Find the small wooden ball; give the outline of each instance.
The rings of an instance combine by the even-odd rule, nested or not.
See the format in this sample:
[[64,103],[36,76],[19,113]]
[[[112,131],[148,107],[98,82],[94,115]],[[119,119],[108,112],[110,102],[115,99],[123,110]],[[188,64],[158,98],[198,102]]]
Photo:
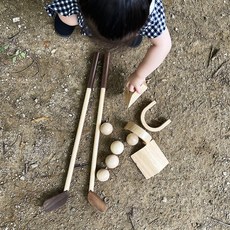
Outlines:
[[110,174],[108,170],[106,169],[100,169],[98,170],[96,175],[98,180],[103,182],[108,180],[110,176]]
[[106,123],[101,124],[100,129],[101,133],[105,135],[110,135],[113,131],[113,127],[110,123],[106,122]]
[[136,134],[132,133],[128,134],[126,138],[126,143],[127,141],[128,145],[133,146],[137,144],[139,140],[139,138]]
[[107,167],[112,169],[117,167],[119,164],[119,160],[118,156],[111,154],[112,155],[108,155],[105,160],[105,163]]
[[124,146],[122,142],[120,141],[115,141],[111,144],[110,148],[111,152],[116,155],[120,155],[124,150]]

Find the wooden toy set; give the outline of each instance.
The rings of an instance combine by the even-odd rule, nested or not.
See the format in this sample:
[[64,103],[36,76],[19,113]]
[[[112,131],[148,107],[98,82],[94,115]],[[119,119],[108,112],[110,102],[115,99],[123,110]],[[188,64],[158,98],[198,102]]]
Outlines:
[[[121,141],[117,140],[112,143],[110,147],[111,154],[106,157],[105,162],[106,168],[99,169],[96,173],[97,158],[99,146],[100,134],[109,135],[113,132],[113,126],[107,122],[102,124],[102,119],[105,96],[107,81],[110,58],[110,54],[108,51],[104,56],[104,60],[102,77],[96,124],[95,131],[93,148],[89,183],[88,198],[89,203],[98,210],[102,212],[106,211],[107,207],[103,200],[94,192],[95,177],[100,181],[107,181],[110,176],[110,171],[119,165],[119,156],[124,150],[124,145]],[[144,129],[133,122],[128,122],[124,128],[130,132],[126,138],[126,142],[131,146],[136,145],[141,138],[145,146],[130,156],[147,180],[158,173],[169,163],[165,156],[151,136],[145,129],[146,129],[151,132],[158,132],[167,126],[172,121],[168,120],[159,127],[150,127],[145,120],[145,114],[150,108],[156,104],[154,100],[141,112],[141,122],[144,128]],[[69,191],[75,163],[85,119],[89,102],[91,92],[93,87],[97,65],[99,57],[99,53],[97,51],[94,55],[91,69],[84,100],[77,131],[70,161],[67,175],[63,192],[55,196],[50,198],[44,202],[43,207],[45,211],[51,211],[56,209],[65,204],[69,197]],[[128,109],[147,89],[147,85],[143,84],[141,87],[141,94],[128,92],[125,92],[125,102],[127,103]]]

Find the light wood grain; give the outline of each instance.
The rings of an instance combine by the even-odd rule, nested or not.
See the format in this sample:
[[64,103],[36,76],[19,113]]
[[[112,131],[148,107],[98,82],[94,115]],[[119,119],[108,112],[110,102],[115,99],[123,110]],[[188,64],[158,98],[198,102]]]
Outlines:
[[105,96],[106,89],[107,83],[108,73],[110,58],[110,54],[109,52],[105,54],[103,68],[102,81],[101,85],[99,103],[98,108],[96,125],[95,132],[94,140],[92,157],[90,174],[89,189],[89,191],[94,191],[94,187],[96,174],[96,166],[98,153],[100,134],[100,128],[102,119],[103,111]]
[[151,132],[158,132],[165,128],[167,125],[171,123],[171,120],[169,119],[159,126],[157,127],[152,127],[148,125],[145,119],[146,112],[152,108],[156,103],[156,101],[153,101],[142,110],[140,120],[141,118],[141,122],[145,129],[146,129]]
[[158,173],[169,163],[165,156],[159,147],[153,139],[150,143],[149,143],[144,147],[132,155],[131,156],[131,157],[146,179],[148,179],[152,177]]
[[152,139],[151,135],[142,128],[133,122],[129,121],[124,128],[125,129],[130,131],[135,134],[141,139],[145,142],[143,143],[149,143]]
[[125,102],[128,108],[144,93],[147,89],[148,88],[146,84],[147,83],[143,83],[141,86],[141,92],[140,94],[135,91],[134,92],[130,92],[127,88],[125,91]]
[[64,188],[64,191],[68,191],[70,187],[72,175],[73,175],[74,167],[76,159],[82,133],[85,119],[89,102],[90,96],[95,78],[96,68],[98,62],[99,56],[99,52],[98,52],[94,54],[93,62],[92,65],[89,80],[88,78],[88,83],[86,91],[82,109],[78,126],[77,131],[75,138],[74,145],[72,152],[72,153],[69,166],[67,175]]

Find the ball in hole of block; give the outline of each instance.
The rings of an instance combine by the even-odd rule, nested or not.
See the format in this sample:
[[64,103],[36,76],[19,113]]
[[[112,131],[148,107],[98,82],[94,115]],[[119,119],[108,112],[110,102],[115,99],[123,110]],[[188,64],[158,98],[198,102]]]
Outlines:
[[132,133],[128,134],[126,138],[126,143],[127,141],[128,145],[133,146],[137,144],[139,140],[139,138],[136,134]]

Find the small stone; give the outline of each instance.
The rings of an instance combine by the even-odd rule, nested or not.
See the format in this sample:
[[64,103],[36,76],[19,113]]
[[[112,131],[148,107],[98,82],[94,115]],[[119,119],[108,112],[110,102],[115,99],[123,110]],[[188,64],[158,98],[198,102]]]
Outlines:
[[51,54],[55,54],[56,53],[56,49],[53,49],[51,52]]
[[19,22],[20,21],[20,17],[17,17],[13,18],[13,23]]
[[30,165],[33,170],[35,168],[38,167],[38,164],[36,163],[34,163]]
[[163,197],[162,200],[162,202],[166,203],[167,202],[167,198],[165,197]]
[[25,176],[21,176],[20,179],[20,180],[24,181],[25,180]]
[[75,208],[71,208],[71,212],[75,212],[77,210]]

